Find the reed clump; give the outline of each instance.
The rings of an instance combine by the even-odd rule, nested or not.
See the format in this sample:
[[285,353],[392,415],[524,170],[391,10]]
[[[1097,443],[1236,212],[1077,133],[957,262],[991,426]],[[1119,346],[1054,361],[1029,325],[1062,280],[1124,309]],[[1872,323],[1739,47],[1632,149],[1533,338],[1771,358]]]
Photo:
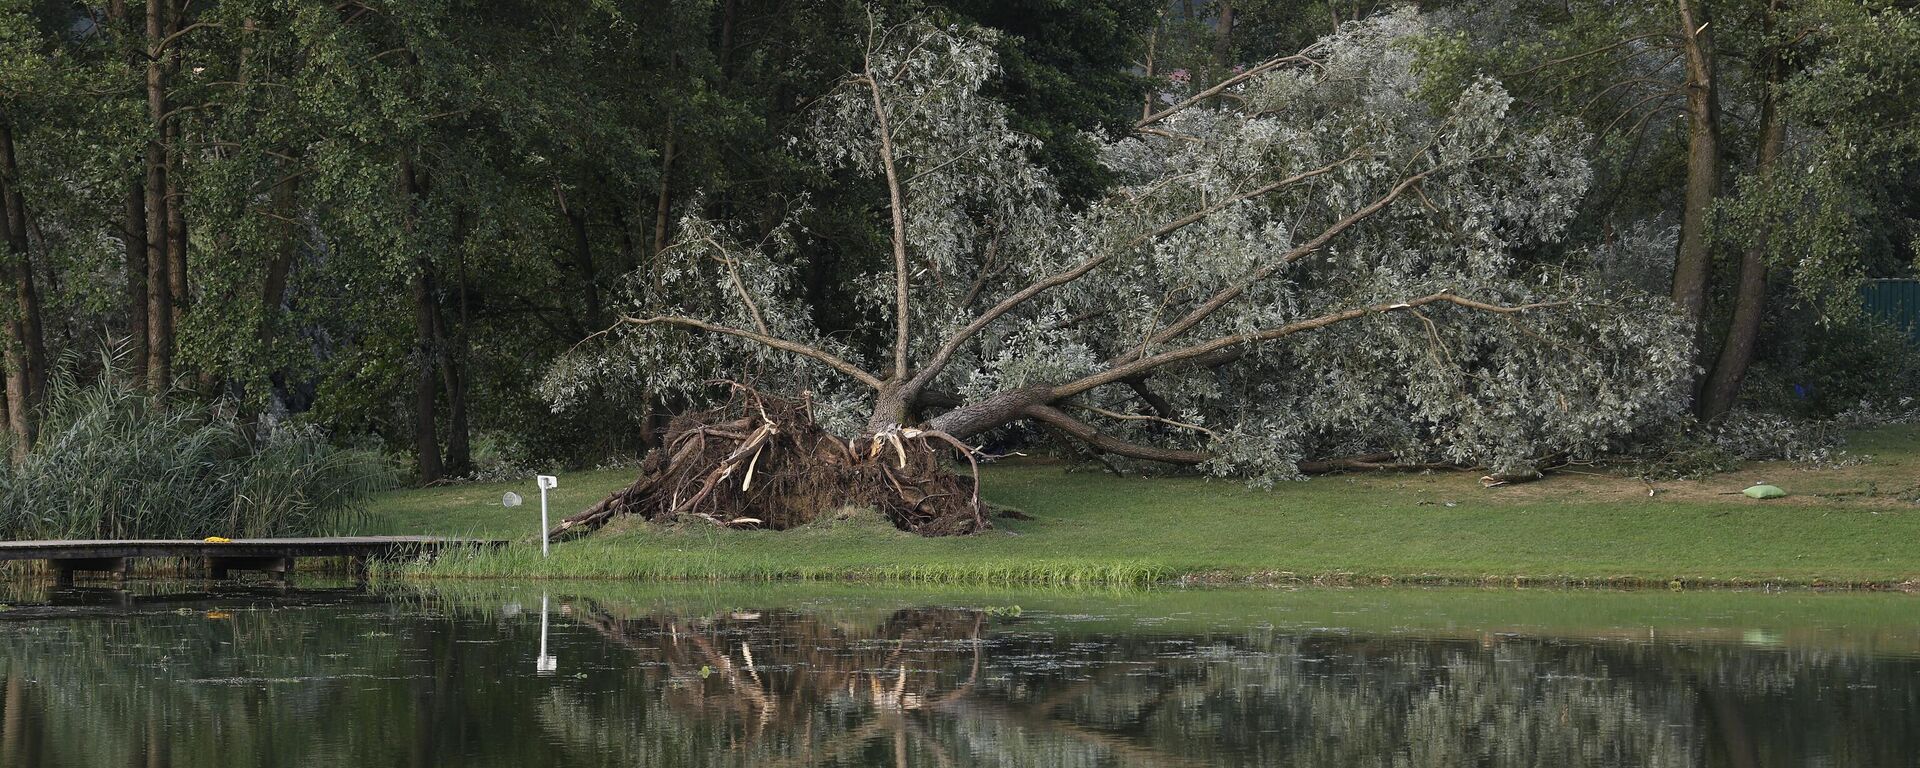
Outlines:
[[184,395],[163,401],[140,389],[110,365],[106,373],[85,384],[65,374],[51,383],[35,446],[13,462],[0,461],[0,539],[260,537],[328,533],[353,527],[372,493],[393,486],[397,476],[390,463],[378,452],[333,446],[318,429],[289,424],[250,424],[225,403],[202,404]]

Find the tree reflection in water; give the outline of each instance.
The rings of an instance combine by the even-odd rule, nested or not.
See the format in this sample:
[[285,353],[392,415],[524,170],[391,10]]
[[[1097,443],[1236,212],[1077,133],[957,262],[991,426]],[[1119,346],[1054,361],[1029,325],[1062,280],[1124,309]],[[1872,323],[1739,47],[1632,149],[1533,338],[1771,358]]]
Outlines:
[[1010,617],[957,608],[690,611],[561,598],[550,641],[556,672],[530,674],[541,644],[538,617],[493,603],[391,601],[341,595],[318,601],[203,596],[160,604],[74,612],[27,608],[0,615],[0,766],[153,765],[790,766],[1609,765],[1629,766],[1909,765],[1919,730],[1920,666],[1911,655],[1851,646],[1765,646],[1687,638],[1555,637],[1444,631],[1370,633],[1244,627],[1228,631],[1159,631],[1147,623],[1086,629],[1070,615]]

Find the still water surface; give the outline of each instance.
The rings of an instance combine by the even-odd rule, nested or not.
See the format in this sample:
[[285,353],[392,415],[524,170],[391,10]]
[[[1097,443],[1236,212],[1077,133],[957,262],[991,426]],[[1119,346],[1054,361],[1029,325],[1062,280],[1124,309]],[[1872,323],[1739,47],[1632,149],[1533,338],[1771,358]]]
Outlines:
[[193,591],[198,586],[153,584],[126,591],[13,588],[0,615],[0,765],[45,768],[113,766],[1047,766],[1918,766],[1920,752],[1920,598],[1905,595],[1703,594],[1448,590],[1357,590],[1064,593],[833,587],[641,587],[515,584],[421,588]]

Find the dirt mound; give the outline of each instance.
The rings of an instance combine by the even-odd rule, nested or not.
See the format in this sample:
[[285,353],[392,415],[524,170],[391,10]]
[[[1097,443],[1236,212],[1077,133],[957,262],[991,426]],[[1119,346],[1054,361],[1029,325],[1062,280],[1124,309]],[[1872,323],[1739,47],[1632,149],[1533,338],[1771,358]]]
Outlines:
[[676,418],[670,424],[662,444],[644,459],[638,480],[559,524],[549,534],[556,537],[592,531],[617,516],[632,514],[657,522],[696,517],[719,525],[783,530],[800,526],[849,505],[879,509],[899,529],[931,536],[975,533],[989,527],[975,480],[949,470],[942,458],[956,454],[972,463],[974,451],[941,432],[898,427],[849,441],[831,434],[816,422],[810,400],[792,401],[766,396],[744,386],[734,385],[732,400],[719,408]]

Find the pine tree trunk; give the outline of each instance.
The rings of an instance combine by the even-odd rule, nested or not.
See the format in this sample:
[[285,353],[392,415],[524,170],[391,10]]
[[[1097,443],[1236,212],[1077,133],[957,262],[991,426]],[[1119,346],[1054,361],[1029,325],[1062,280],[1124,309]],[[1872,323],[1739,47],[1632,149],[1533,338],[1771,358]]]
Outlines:
[[163,395],[172,385],[171,356],[173,344],[169,245],[166,164],[166,149],[163,142],[167,114],[166,79],[160,44],[166,35],[165,1],[149,0],[146,11],[146,35],[148,43],[148,60],[146,64],[146,90],[149,121],[144,192],[146,213],[146,323],[148,332],[146,372],[150,390]]

